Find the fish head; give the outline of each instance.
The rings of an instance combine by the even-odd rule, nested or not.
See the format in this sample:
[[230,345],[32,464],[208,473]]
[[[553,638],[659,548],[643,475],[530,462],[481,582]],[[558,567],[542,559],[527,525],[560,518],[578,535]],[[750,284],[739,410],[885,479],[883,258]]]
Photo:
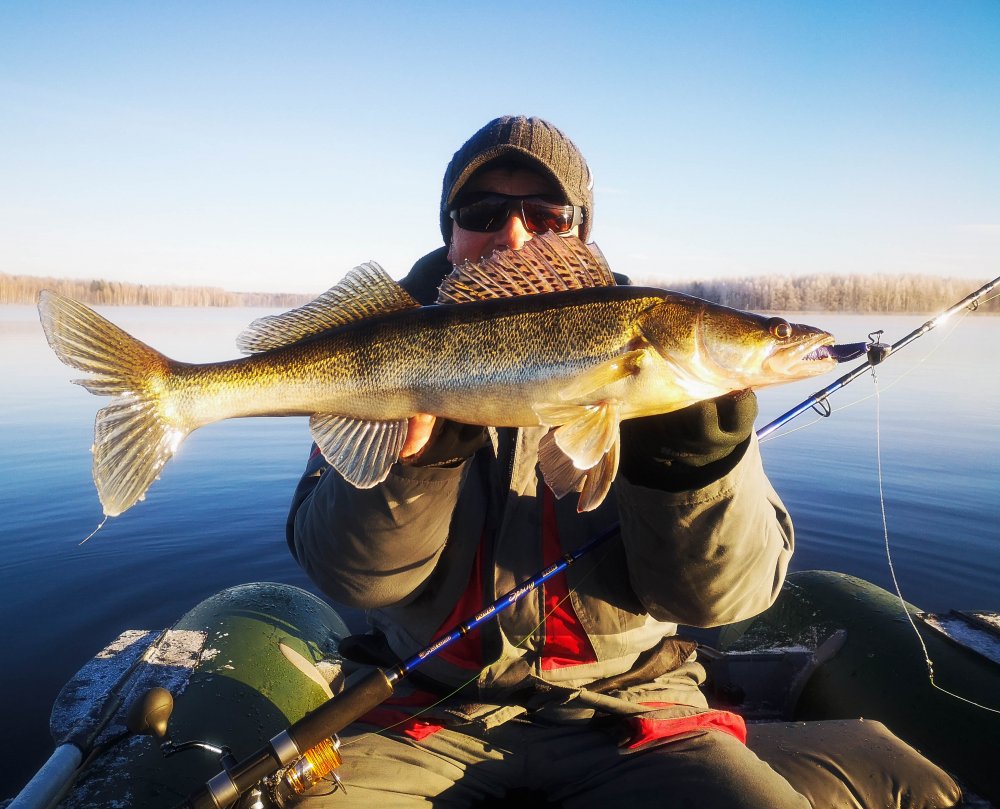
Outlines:
[[675,293],[666,293],[659,302],[645,312],[639,322],[640,332],[677,373],[724,390],[735,390],[790,382],[827,372],[837,365],[837,360],[827,347],[835,343],[833,335],[819,328],[722,306],[701,299]]

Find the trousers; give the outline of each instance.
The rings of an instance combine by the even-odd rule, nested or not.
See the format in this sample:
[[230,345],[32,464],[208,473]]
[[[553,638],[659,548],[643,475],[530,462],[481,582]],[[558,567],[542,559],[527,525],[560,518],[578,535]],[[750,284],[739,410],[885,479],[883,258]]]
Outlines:
[[353,726],[342,737],[343,765],[338,772],[347,789],[330,794],[330,785],[320,784],[297,805],[311,809],[388,809],[431,806],[452,809],[475,807],[501,798],[512,789],[532,790],[563,809],[606,809],[610,807],[677,809],[810,809],[809,801],[737,739],[724,732],[707,730],[685,735],[647,749],[624,752],[607,733],[582,725],[551,725],[520,719],[484,731],[474,726],[444,729],[419,741]]

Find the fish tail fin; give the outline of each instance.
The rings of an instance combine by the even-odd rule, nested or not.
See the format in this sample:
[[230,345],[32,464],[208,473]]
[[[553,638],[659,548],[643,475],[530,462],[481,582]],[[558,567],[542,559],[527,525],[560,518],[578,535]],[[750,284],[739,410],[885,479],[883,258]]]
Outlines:
[[113,403],[98,412],[95,423],[93,475],[106,516],[117,516],[142,499],[146,491],[192,429],[179,415],[169,416],[161,398],[175,365],[171,360],[125,332],[83,304],[50,291],[41,291],[39,298],[40,319],[48,342],[61,361],[91,375],[76,382],[95,394],[119,397]]

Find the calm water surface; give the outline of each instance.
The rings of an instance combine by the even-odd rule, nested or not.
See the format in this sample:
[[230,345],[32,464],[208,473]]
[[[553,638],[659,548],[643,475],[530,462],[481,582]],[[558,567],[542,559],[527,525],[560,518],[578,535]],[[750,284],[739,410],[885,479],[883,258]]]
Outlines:
[[[308,451],[309,438],[305,419],[249,419],[213,425],[194,434],[141,504],[111,522],[87,545],[77,545],[98,523],[102,514],[89,472],[93,416],[102,402],[68,381],[78,375],[58,362],[45,343],[33,307],[0,307],[0,502],[5,541],[0,548],[0,619],[0,706],[7,731],[0,743],[0,758],[9,764],[0,776],[0,798],[14,793],[51,752],[47,716],[60,687],[86,660],[124,629],[165,627],[200,600],[225,587],[256,580],[288,582],[312,589],[287,552],[283,534],[287,505]],[[906,599],[927,609],[967,608],[1000,610],[1000,388],[995,359],[1000,347],[1000,318],[972,314],[924,336],[878,369],[878,398],[868,375],[833,396],[834,416],[819,422],[811,412],[786,427],[801,429],[768,440],[762,447],[768,473],[796,521],[798,542],[793,569],[837,569],[891,587],[883,540],[875,439],[880,440],[886,513],[896,569]],[[235,357],[234,337],[249,320],[267,312],[253,309],[106,309],[111,319],[153,346],[182,361],[208,361]],[[841,342],[857,342],[879,327],[891,343],[922,323],[926,317],[807,315],[799,319],[832,330]],[[760,427],[830,381],[823,378],[760,393]]]

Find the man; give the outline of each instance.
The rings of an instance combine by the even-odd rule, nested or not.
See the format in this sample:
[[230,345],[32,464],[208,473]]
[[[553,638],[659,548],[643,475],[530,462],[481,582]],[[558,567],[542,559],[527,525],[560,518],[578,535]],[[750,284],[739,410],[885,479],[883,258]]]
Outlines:
[[[691,643],[676,638],[677,624],[708,626],[744,619],[766,609],[780,589],[793,547],[792,524],[763,472],[753,428],[757,400],[747,393],[705,402],[676,413],[623,422],[620,471],[604,504],[578,515],[574,497],[555,499],[537,469],[537,450],[546,428],[488,430],[420,415],[411,419],[403,460],[373,489],[354,489],[314,453],[295,497],[289,520],[289,547],[309,576],[333,601],[368,610],[373,634],[345,645],[344,652],[384,664],[407,657],[547,564],[620,521],[622,539],[587,557],[424,666],[405,691],[343,734],[347,794],[329,798],[331,806],[412,805],[469,806],[515,789],[530,789],[563,806],[807,807],[808,802],[746,748],[741,719],[709,708],[698,687],[705,677]],[[497,249],[517,250],[548,228],[568,238],[588,239],[593,213],[591,173],[578,149],[560,130],[538,118],[504,117],[489,122],[456,153],[445,173],[440,214],[445,246],[419,261],[402,284],[422,304],[434,303],[437,286],[454,263],[486,257]]]

